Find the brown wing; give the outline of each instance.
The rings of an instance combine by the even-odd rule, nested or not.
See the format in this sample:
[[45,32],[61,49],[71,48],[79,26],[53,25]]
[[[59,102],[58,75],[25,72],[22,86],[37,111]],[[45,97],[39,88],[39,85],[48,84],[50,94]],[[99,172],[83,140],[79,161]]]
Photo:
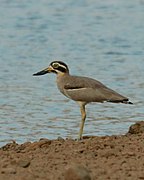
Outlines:
[[[67,81],[64,86],[64,94],[68,97],[76,101],[94,102],[102,102],[106,101],[113,102],[119,102],[128,101],[128,98],[125,97],[107,87],[100,82],[96,80],[90,78],[84,77],[70,76],[71,79]],[[70,82],[72,83],[69,83]]]

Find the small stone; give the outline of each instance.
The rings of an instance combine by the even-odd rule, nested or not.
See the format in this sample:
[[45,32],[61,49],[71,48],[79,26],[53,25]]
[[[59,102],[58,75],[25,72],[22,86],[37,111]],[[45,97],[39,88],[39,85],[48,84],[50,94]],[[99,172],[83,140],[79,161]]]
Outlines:
[[40,138],[39,141],[46,141],[44,142],[49,141],[51,141],[49,139],[45,138]]
[[50,140],[45,138],[41,138],[38,143],[35,143],[40,147],[42,147],[43,145],[46,146],[44,145],[49,145],[53,142]]
[[28,160],[20,160],[18,163],[19,166],[25,168],[26,168],[30,165],[30,161]]
[[58,136],[57,140],[65,140],[60,136]]
[[12,168],[3,168],[1,171],[2,174],[16,174],[16,169]]
[[61,142],[66,141],[61,137],[60,136],[56,139]]
[[91,180],[90,174],[88,170],[88,169],[81,165],[73,164],[75,165],[73,165],[68,168],[67,169],[64,174],[65,180]]

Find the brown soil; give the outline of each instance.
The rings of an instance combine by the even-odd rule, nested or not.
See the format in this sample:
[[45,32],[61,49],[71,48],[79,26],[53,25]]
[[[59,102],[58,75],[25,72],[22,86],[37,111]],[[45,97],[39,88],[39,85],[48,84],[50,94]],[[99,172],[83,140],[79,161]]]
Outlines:
[[17,144],[15,141],[0,148],[0,180],[105,180],[109,179],[116,180],[131,180],[144,179],[144,122],[139,122],[134,125],[130,127],[129,131],[126,135],[116,136],[92,137],[84,137],[84,139],[80,141],[77,141],[70,139],[63,140],[65,139],[60,138],[56,140],[41,139],[37,142],[27,142],[23,144]]

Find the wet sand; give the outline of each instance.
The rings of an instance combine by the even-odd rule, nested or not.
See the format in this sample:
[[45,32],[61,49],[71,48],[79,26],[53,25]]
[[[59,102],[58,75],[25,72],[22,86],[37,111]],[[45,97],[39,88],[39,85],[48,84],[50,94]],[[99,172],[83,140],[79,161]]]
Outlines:
[[18,144],[15,142],[10,143],[0,148],[0,180],[67,180],[103,180],[107,179],[118,180],[131,180],[144,179],[144,122],[139,122],[130,127],[128,133],[124,135],[113,136],[93,137],[84,137],[84,139],[80,141],[76,141],[71,139],[67,139],[65,140],[61,138],[55,140],[41,139],[37,142],[26,142],[23,144]]

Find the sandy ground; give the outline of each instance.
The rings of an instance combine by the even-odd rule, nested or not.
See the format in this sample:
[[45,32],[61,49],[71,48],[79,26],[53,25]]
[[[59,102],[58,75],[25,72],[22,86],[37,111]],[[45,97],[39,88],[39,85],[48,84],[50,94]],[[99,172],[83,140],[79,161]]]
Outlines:
[[103,180],[107,179],[118,180],[131,180],[144,179],[144,122],[139,122],[134,125],[130,127],[129,132],[125,135],[118,136],[88,137],[84,137],[84,139],[80,141],[77,141],[70,139],[63,140],[65,139],[60,138],[56,140],[41,139],[37,142],[27,142],[23,144],[18,144],[15,142],[10,143],[0,148],[0,180]]

